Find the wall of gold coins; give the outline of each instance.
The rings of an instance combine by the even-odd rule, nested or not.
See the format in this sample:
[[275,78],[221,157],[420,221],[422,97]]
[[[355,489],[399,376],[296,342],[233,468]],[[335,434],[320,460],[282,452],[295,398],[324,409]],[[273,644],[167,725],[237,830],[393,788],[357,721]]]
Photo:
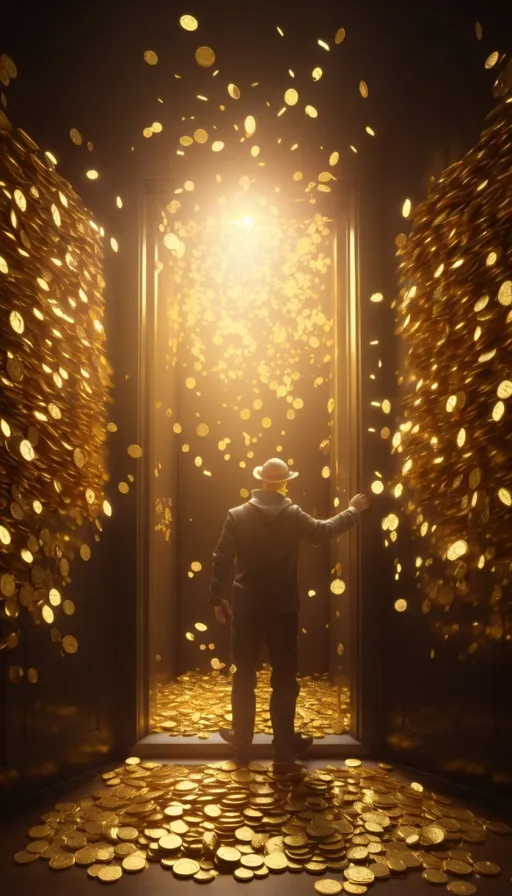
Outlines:
[[[400,238],[398,256],[402,287],[397,308],[399,331],[406,347],[400,379],[404,392],[402,421],[391,439],[399,471],[393,488],[398,508],[382,521],[386,543],[392,553],[398,594],[394,609],[399,613],[421,611],[431,634],[431,659],[440,643],[450,640],[461,657],[480,653],[488,639],[499,643],[512,637],[508,613],[512,564],[512,490],[510,481],[512,325],[512,245],[511,238],[512,152],[512,64],[496,51],[487,59],[486,68],[501,66],[494,90],[498,105],[489,116],[478,144],[463,158],[446,170],[431,188],[426,200],[412,212],[410,236]],[[404,525],[414,540],[406,547],[402,532]]]
[[[104,517],[112,513],[105,495],[107,476],[105,450],[110,369],[104,353],[102,252],[100,231],[69,184],[56,172],[53,154],[39,152],[36,144],[22,131],[12,129],[5,115],[0,112],[0,390],[0,650],[16,648],[27,624],[45,627],[50,640],[59,646],[63,654],[74,654],[79,648],[73,625],[75,606],[68,588],[75,565],[89,561],[92,547],[102,531]],[[8,672],[11,682],[37,682],[38,669],[11,664]],[[90,522],[89,536],[83,536],[83,523]]]

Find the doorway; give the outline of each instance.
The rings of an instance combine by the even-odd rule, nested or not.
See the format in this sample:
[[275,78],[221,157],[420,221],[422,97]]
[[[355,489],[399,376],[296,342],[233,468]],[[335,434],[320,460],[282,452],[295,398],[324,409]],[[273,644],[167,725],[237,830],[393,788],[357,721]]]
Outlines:
[[[141,215],[141,351],[140,440],[144,447],[144,474],[139,485],[139,736],[168,751],[202,747],[211,751],[219,745],[218,728],[230,725],[230,667],[228,630],[217,623],[207,601],[211,556],[228,509],[246,500],[255,486],[252,468],[277,455],[300,473],[288,496],[314,516],[326,518],[345,508],[358,480],[357,263],[355,189],[348,186],[335,221],[310,210],[283,216],[267,201],[250,202],[243,193],[191,220],[180,220],[172,183],[150,182],[145,185]],[[301,601],[299,655],[301,689],[295,724],[327,752],[360,741],[358,710],[358,540],[352,534],[323,547],[302,549],[299,571]],[[260,672],[256,745],[264,749],[271,736],[268,708],[269,673],[264,656]]]

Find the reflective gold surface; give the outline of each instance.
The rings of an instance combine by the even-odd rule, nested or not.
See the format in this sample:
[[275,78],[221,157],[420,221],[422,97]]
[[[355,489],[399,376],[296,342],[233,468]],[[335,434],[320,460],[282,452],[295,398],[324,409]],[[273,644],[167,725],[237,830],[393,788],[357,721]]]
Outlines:
[[[398,612],[419,604],[433,635],[431,658],[435,658],[435,646],[451,638],[461,658],[486,649],[486,640],[501,642],[512,637],[510,615],[506,610],[512,560],[510,464],[511,460],[510,370],[512,362],[512,280],[509,245],[512,208],[512,142],[511,64],[502,56],[503,68],[497,75],[494,92],[499,99],[476,146],[432,184],[427,198],[411,215],[412,230],[408,239],[404,236],[398,253],[402,286],[398,308],[398,331],[405,342],[406,352],[399,380],[404,390],[402,421],[391,440],[400,474],[393,487],[401,509],[381,521],[386,544],[394,554],[396,588],[407,593],[394,604]],[[401,533],[405,518],[414,538],[405,543]],[[497,64],[499,53],[492,53],[485,64],[488,68]]]
[[[154,697],[154,710],[150,728],[155,732],[166,732],[171,736],[197,736],[201,739],[207,740],[211,734],[217,733],[220,727],[231,727],[231,676],[214,671],[208,674],[191,672],[166,685],[157,685]],[[327,735],[342,734],[348,731],[350,726],[350,696],[347,688],[338,688],[329,682],[327,674],[311,677],[303,675],[300,679],[301,689],[297,703],[296,720],[296,730],[321,738]],[[269,711],[270,685],[270,669],[264,668],[258,675],[255,733],[272,734]]]
[[45,860],[53,870],[65,870],[75,865],[91,878],[112,884],[126,873],[140,873],[156,862],[178,879],[208,883],[221,874],[230,874],[239,882],[287,872],[319,876],[313,888],[322,896],[334,896],[341,891],[357,894],[365,893],[368,886],[396,874],[404,878],[421,872],[424,881],[433,885],[448,883],[451,894],[472,894],[481,878],[500,875],[502,870],[496,863],[472,857],[471,843],[483,843],[499,835],[512,835],[512,827],[487,821],[447,797],[417,783],[408,784],[392,776],[390,766],[366,767],[358,760],[347,760],[345,764],[308,772],[302,765],[288,774],[278,774],[274,767],[254,762],[246,769],[231,761],[190,767],[160,764],[131,757],[122,766],[104,774],[102,784],[91,791],[91,796],[77,802],[61,801],[27,832],[27,844],[13,856],[18,865]]

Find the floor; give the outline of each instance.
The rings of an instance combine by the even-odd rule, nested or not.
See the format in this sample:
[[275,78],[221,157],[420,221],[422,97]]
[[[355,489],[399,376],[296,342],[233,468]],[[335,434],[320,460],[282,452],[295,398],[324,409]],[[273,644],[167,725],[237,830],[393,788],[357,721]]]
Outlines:
[[[104,784],[99,776],[77,789],[50,799],[35,801],[31,807],[15,812],[0,821],[0,888],[3,894],[21,896],[58,896],[71,893],[76,896],[91,892],[97,882],[88,878],[85,869],[75,867],[65,871],[52,871],[46,862],[40,860],[29,865],[16,865],[13,860],[14,853],[23,848],[26,842],[25,832],[34,824],[40,823],[40,815],[51,810],[56,802],[71,801],[90,797]],[[463,844],[470,850],[474,861],[491,861],[501,866],[502,872],[499,876],[490,878],[477,875],[459,880],[471,880],[478,892],[486,896],[501,896],[512,891],[512,836],[500,836],[488,831],[486,844]],[[175,879],[171,871],[164,870],[157,862],[139,874],[125,875],[116,884],[119,895],[158,896],[169,891],[189,893],[196,892],[196,881]],[[478,816],[492,821],[511,822],[511,816],[505,807],[498,808],[482,798],[468,795],[425,776],[412,776],[403,770],[394,770],[390,773],[401,783],[422,782],[425,790],[449,796],[454,806],[470,809]],[[251,881],[251,889],[260,891],[266,896],[293,894],[293,896],[314,896],[316,883],[325,878],[343,880],[343,874],[327,872],[322,878],[304,872],[298,873],[271,874],[266,879]],[[417,896],[429,893],[429,884],[422,879],[421,871],[415,870],[383,882],[376,880],[370,890],[378,895],[380,890],[384,896]],[[229,874],[224,874],[208,885],[215,896],[234,894],[242,884],[238,882]],[[308,770],[325,769],[329,761],[320,760],[307,763]],[[342,770],[343,759],[334,764],[331,759],[331,768],[335,764],[341,774],[353,774]],[[364,767],[375,770],[377,763],[364,761]],[[196,763],[182,760],[182,764],[194,767]],[[437,886],[438,892],[448,892],[445,886]],[[450,889],[450,893],[464,892]]]

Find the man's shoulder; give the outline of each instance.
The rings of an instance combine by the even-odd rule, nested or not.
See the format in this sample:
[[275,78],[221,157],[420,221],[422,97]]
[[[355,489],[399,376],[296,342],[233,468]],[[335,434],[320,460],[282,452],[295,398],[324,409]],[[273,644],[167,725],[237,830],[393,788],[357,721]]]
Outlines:
[[231,508],[228,511],[228,516],[238,516],[241,514],[245,513],[249,505],[249,501],[244,502],[244,503]]
[[[232,516],[236,518],[237,516],[244,515],[250,511],[254,505],[251,505],[251,499],[248,499],[247,501],[228,510],[228,516]],[[291,502],[289,498],[283,508],[295,512],[300,511],[300,507],[298,505]]]

